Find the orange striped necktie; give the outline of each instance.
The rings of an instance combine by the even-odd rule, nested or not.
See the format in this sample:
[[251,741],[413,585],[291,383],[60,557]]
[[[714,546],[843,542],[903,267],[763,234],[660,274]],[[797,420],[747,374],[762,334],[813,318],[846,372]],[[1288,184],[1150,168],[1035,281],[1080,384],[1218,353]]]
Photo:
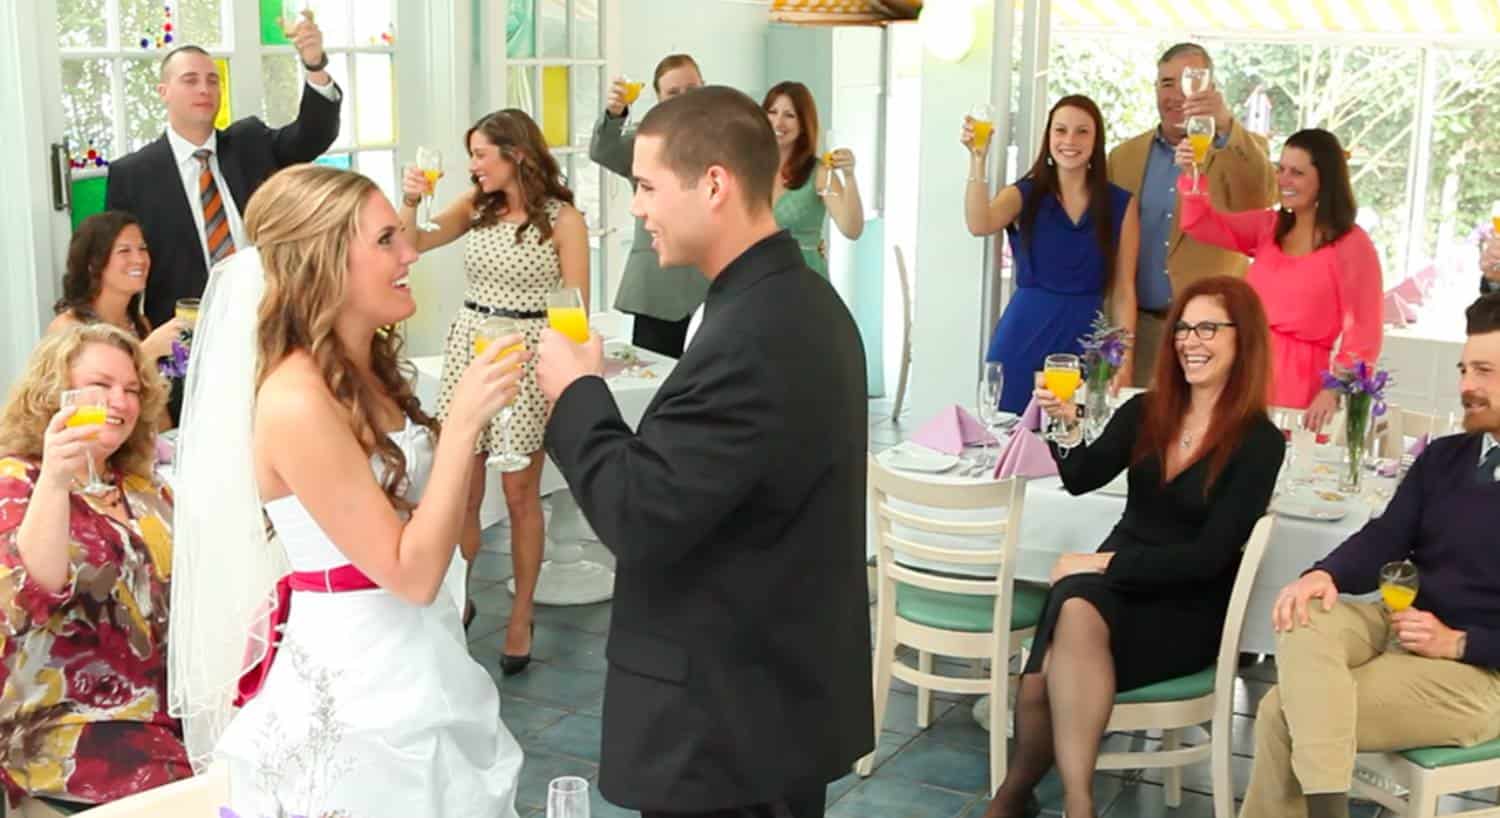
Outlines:
[[227,216],[219,189],[209,164],[209,159],[213,152],[207,149],[197,149],[193,154],[201,166],[198,189],[202,208],[204,230],[211,266],[233,254],[236,250],[230,231]]

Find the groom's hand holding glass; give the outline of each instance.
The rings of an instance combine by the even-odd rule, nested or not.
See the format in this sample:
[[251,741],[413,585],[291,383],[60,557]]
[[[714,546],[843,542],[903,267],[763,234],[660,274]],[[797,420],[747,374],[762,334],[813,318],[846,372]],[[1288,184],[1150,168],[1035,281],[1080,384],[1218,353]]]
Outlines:
[[597,333],[591,333],[585,343],[576,343],[563,333],[549,327],[542,332],[538,346],[537,361],[534,369],[538,385],[549,404],[555,404],[560,395],[578,379],[589,376],[603,376],[603,340]]

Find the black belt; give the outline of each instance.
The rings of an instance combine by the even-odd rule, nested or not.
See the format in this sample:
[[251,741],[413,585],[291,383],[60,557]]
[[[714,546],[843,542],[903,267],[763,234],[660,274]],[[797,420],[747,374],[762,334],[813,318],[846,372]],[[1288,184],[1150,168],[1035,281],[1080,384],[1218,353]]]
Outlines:
[[534,311],[516,310],[494,307],[468,300],[464,300],[463,307],[488,316],[504,317],[516,319],[545,319],[548,315],[543,311]]

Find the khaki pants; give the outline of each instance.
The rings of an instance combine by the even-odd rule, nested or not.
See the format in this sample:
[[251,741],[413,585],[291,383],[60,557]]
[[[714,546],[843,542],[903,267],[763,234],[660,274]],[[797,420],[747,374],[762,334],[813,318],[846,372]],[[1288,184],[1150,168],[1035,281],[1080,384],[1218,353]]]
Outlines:
[[1141,388],[1149,388],[1154,374],[1157,359],[1165,329],[1165,320],[1152,314],[1138,311],[1134,345],[1134,359],[1133,386]]
[[1310,625],[1279,635],[1277,660],[1280,683],[1261,702],[1255,722],[1256,745],[1251,779],[1240,818],[1306,818],[1304,794],[1341,793],[1350,789],[1356,751],[1390,751],[1428,746],[1471,746],[1500,736],[1500,672],[1458,662],[1383,651],[1389,632],[1388,615],[1381,604],[1340,602],[1328,613],[1314,601]]

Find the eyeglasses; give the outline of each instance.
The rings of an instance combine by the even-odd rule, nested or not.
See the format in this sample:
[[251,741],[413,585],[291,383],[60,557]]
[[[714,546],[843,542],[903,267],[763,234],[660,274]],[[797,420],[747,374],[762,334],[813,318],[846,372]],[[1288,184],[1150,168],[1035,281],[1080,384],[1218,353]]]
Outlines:
[[1237,326],[1234,322],[1225,322],[1205,321],[1194,324],[1179,321],[1174,326],[1174,336],[1176,340],[1185,340],[1190,332],[1195,333],[1200,339],[1205,341],[1212,340],[1221,328]]

